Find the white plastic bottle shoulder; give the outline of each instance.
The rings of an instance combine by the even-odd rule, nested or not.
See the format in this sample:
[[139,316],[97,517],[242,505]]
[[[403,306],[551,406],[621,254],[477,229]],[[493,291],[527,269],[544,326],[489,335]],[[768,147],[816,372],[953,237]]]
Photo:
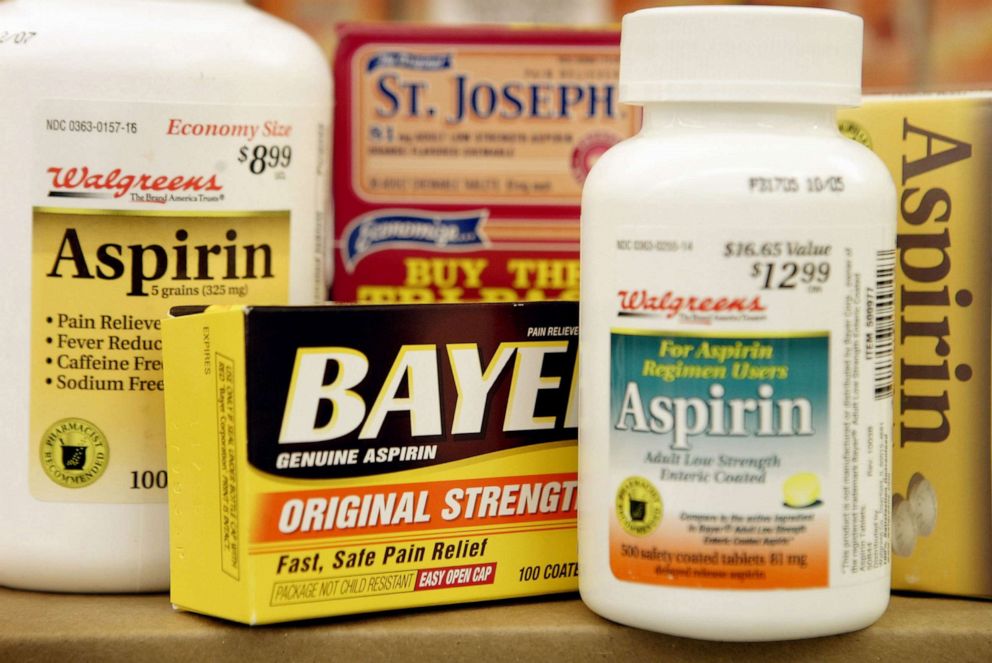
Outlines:
[[884,165],[865,147],[838,134],[834,108],[860,102],[861,19],[841,12],[777,8],[699,7],[643,10],[623,20],[620,100],[643,106],[643,130],[603,155],[586,180],[582,203],[579,548],[581,597],[595,612],[622,623],[671,634],[715,640],[766,640],[810,637],[861,629],[880,617],[888,603],[895,189]]
[[0,332],[0,457],[0,585],[28,589],[92,592],[154,591],[168,588],[168,520],[159,321],[172,306],[212,303],[311,303],[326,299],[323,248],[328,200],[330,76],[323,54],[303,33],[235,0],[4,0],[0,5],[0,208],[6,234],[0,250],[1,316]]

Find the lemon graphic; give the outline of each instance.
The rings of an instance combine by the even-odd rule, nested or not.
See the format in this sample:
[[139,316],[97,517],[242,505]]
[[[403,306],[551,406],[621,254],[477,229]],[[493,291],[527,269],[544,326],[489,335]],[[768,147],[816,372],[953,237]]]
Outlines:
[[803,508],[815,505],[820,501],[821,487],[819,478],[815,473],[806,472],[794,474],[783,483],[784,505],[794,508]]

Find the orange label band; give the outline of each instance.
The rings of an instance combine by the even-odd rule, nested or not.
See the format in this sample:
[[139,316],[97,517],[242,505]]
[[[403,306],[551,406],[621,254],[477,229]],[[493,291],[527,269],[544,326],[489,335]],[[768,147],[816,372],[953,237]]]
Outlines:
[[617,578],[674,586],[725,589],[763,589],[817,587],[826,586],[829,580],[828,531],[826,520],[814,518],[809,525],[791,526],[789,530],[802,532],[794,536],[781,536],[782,526],[768,525],[760,527],[769,533],[758,535],[734,535],[735,526],[712,526],[719,534],[707,538],[742,542],[735,545],[703,548],[698,543],[700,538],[685,526],[663,529],[656,538],[641,539],[628,535],[618,525],[611,529],[611,569]]
[[252,542],[265,542],[347,536],[385,531],[404,532],[545,521],[575,518],[577,475],[573,473],[380,486],[267,494],[260,495]]

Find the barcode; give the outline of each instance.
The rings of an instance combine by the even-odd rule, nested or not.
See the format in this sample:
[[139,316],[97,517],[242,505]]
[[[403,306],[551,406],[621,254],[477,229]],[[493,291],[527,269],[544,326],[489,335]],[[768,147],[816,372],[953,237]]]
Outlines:
[[876,258],[876,293],[874,313],[874,321],[875,396],[876,400],[886,399],[892,396],[893,386],[894,312],[894,286],[895,250],[877,251]]

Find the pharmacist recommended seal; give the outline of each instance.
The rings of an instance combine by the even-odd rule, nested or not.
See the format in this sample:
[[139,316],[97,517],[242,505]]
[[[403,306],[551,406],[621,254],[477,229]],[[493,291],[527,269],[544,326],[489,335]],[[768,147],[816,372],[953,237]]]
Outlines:
[[620,524],[625,531],[636,536],[643,536],[652,532],[661,521],[663,513],[663,503],[660,494],[653,484],[645,478],[635,476],[625,479],[619,486],[615,500],[616,514]]
[[45,432],[41,440],[40,453],[41,464],[47,476],[55,483],[66,488],[83,488],[96,482],[103,475],[109,460],[109,447],[104,433],[93,423],[80,418],[66,418],[53,423]]

